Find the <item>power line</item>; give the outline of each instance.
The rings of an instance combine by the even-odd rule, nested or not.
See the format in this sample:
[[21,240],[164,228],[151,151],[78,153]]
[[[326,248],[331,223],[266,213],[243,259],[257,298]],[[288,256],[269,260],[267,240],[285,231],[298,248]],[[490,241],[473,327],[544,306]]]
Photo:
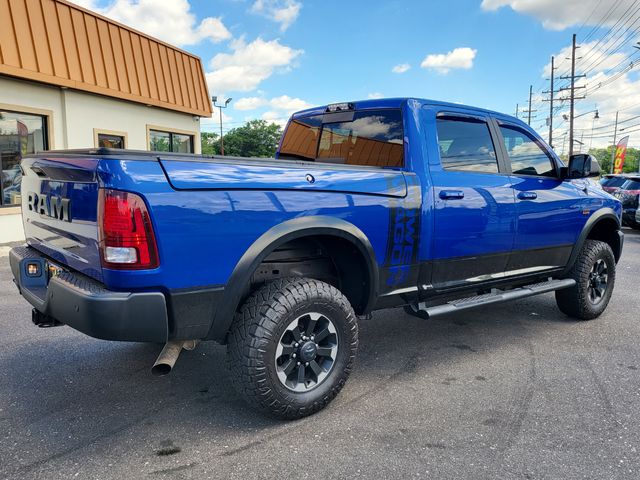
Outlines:
[[[617,35],[620,30],[626,26],[628,22],[632,19],[637,10],[633,12],[629,13],[632,8],[639,2],[635,0],[625,11],[618,20],[587,52],[580,63],[584,64],[595,55],[596,57],[596,61],[603,56],[607,55],[607,49],[612,48],[608,46],[615,35]],[[586,70],[590,68],[593,63],[582,70]],[[631,28],[627,27],[622,36]],[[599,48],[601,44],[603,48]]]

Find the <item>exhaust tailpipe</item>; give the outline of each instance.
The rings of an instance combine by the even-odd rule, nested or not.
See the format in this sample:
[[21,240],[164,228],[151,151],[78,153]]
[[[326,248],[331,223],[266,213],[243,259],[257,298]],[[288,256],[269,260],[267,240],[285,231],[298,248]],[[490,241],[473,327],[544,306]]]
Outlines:
[[151,370],[152,374],[156,376],[163,376],[169,374],[174,366],[183,348],[186,350],[194,350],[199,340],[174,340],[166,343],[159,355]]

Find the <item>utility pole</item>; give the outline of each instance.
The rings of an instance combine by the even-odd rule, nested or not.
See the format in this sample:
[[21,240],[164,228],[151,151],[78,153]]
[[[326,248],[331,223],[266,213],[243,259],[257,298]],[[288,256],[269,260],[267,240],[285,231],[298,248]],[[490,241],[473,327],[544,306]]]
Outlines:
[[550,89],[548,92],[542,92],[550,95],[550,99],[543,99],[543,101],[549,101],[550,105],[549,122],[548,121],[549,129],[548,142],[550,147],[553,148],[553,123],[554,93],[554,72],[556,69],[554,61],[555,61],[555,57],[553,55],[551,58],[551,66]]
[[617,135],[618,119],[619,111],[616,112],[616,117],[614,131],[613,147],[612,151],[611,164],[611,172],[613,175],[614,171],[614,165],[616,150]]
[[531,111],[532,104],[531,106],[532,98],[532,85],[530,85],[529,95],[528,110],[528,125],[531,125],[531,115],[532,109]]
[[572,39],[571,71],[571,75],[568,77],[561,77],[559,78],[571,80],[570,87],[561,89],[562,90],[570,90],[570,114],[569,119],[570,123],[569,128],[569,158],[573,155],[574,133],[574,120],[575,100],[584,99],[585,96],[575,98],[575,90],[579,88],[585,88],[585,86],[577,87],[575,85],[576,78],[585,77],[586,75],[575,75],[576,50],[580,47],[576,47],[576,34],[573,34]]
[[216,96],[212,96],[211,98],[213,106],[218,108],[220,113],[220,139],[221,155],[224,156],[224,145],[223,138],[222,109],[227,108],[229,104],[232,100],[232,98],[228,98],[224,103],[224,105],[220,104],[220,105],[216,103],[219,97]]
[[518,118],[519,118],[519,105],[517,102],[515,112],[515,117]]
[[523,110],[522,113],[527,113],[527,121],[530,126],[531,123],[531,116],[532,112],[536,112],[536,110],[532,110],[532,85],[530,85],[529,95],[528,104],[528,110]]

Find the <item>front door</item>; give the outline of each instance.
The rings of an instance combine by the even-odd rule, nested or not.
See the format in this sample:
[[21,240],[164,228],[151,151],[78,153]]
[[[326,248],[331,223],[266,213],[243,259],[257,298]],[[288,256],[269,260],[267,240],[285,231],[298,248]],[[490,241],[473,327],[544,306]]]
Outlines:
[[517,227],[513,254],[507,267],[507,274],[512,275],[532,273],[564,267],[568,261],[574,244],[588,217],[582,214],[584,203],[587,196],[582,187],[560,178],[559,166],[551,152],[542,141],[524,127],[510,123],[499,121],[498,126],[506,152],[512,173],[512,182],[516,199]]
[[432,285],[436,291],[452,287],[468,286],[485,281],[503,277],[514,241],[515,231],[515,205],[511,177],[505,172],[492,137],[495,127],[487,117],[471,115],[452,114],[441,112],[436,119],[436,126],[440,156],[440,165],[432,165],[430,170],[433,184],[434,210],[433,246]]

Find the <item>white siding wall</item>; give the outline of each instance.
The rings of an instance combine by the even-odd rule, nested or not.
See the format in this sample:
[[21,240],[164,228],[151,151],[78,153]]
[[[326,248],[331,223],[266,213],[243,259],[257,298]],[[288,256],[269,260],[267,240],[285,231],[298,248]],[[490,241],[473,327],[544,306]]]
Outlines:
[[50,148],[55,149],[78,148],[90,148],[95,146],[94,129],[127,133],[127,149],[148,150],[147,125],[166,128],[167,131],[191,132],[194,136],[195,153],[200,153],[200,123],[192,115],[91,94],[0,76],[0,109],[11,107],[28,113],[35,110],[50,114]]

